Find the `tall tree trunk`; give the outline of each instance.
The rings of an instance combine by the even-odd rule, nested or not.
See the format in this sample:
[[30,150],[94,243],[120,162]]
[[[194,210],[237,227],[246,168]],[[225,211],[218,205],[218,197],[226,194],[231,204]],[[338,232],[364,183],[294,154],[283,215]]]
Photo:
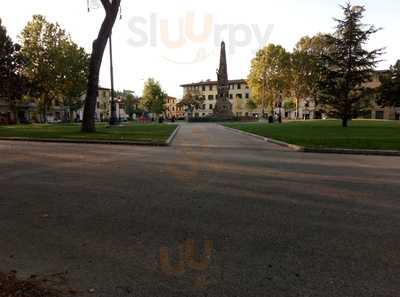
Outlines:
[[13,104],[12,109],[13,116],[14,118],[15,124],[19,124],[20,123],[18,113],[18,109],[16,105],[17,104]]
[[72,123],[74,122],[74,116],[73,118],[74,114],[74,111],[71,111],[70,109],[69,114],[69,122]]
[[44,103],[42,117],[43,115],[43,121],[46,125],[47,121],[47,102],[45,97],[44,99]]
[[98,95],[99,74],[105,49],[110,35],[116,19],[117,18],[121,0],[101,0],[103,6],[105,10],[106,15],[99,32],[97,39],[93,42],[93,46],[89,69],[87,92],[85,103],[82,127],[82,132],[91,133],[95,132],[95,121],[96,103]]
[[342,119],[342,126],[343,128],[347,128],[348,126],[348,117],[347,116],[343,116]]

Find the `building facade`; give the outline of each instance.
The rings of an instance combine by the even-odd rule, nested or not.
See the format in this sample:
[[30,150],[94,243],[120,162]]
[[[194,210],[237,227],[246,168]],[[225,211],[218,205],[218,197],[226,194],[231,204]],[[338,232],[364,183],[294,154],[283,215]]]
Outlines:
[[[236,117],[246,117],[261,118],[264,112],[260,106],[250,111],[246,103],[252,98],[251,91],[248,86],[246,80],[241,79],[239,80],[233,80],[229,81],[229,99],[233,107],[233,112]],[[191,116],[196,117],[207,117],[212,116],[215,107],[217,94],[217,81],[206,80],[196,83],[184,84],[180,86],[183,88],[183,96],[191,93],[195,93],[204,98],[204,102],[202,107],[195,110]],[[281,115],[283,119],[294,120],[298,119],[303,120],[309,120],[326,118],[322,107],[318,106],[312,98],[300,99],[296,108],[285,109],[285,101],[277,103],[274,108],[274,115]],[[370,109],[363,113],[361,117],[366,119],[389,120],[400,120],[400,107],[382,107],[376,104],[375,100],[371,100]],[[377,72],[374,76],[373,80],[366,85],[370,88],[375,89],[380,86],[379,76],[381,72]]]
[[[400,120],[400,106],[394,107],[384,107],[380,106],[375,102],[371,102],[371,104],[370,109],[364,112],[363,118],[367,119],[388,120]],[[372,81],[366,84],[368,88],[376,89],[380,87],[381,85],[380,78],[379,80],[380,76],[381,75],[385,73],[385,71],[377,71],[374,76]]]
[[165,100],[165,115],[167,119],[178,118],[177,113],[177,98],[173,97],[167,96]]
[[[111,108],[110,104],[111,96],[111,90],[107,88],[98,87],[98,94],[96,104],[96,108],[95,117],[96,121],[101,121],[99,122],[107,121],[109,118],[111,113],[110,112]],[[75,117],[75,121],[80,121],[83,119],[84,107],[84,106],[76,112]],[[81,101],[84,102],[86,98],[86,94],[81,95]],[[117,108],[117,112],[118,110],[120,108]]]
[[[218,93],[218,82],[216,81],[207,80],[196,83],[184,84],[180,86],[183,88],[183,96],[195,92],[201,96],[205,99],[202,107],[193,111],[193,117],[203,117],[212,116],[214,111],[215,106]],[[256,115],[260,114],[260,110],[247,110],[247,103],[251,98],[251,93],[246,81],[243,79],[238,80],[229,80],[229,100],[233,107],[233,111],[236,116],[247,116]]]

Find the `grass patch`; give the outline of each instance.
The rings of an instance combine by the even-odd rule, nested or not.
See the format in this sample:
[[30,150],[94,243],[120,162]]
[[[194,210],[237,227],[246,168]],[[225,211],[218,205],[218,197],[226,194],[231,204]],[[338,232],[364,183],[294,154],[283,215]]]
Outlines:
[[325,121],[316,121],[290,122],[282,124],[268,124],[262,123],[242,124],[238,123],[230,124],[226,124],[226,126],[247,132],[301,146],[311,148],[333,148],[356,149],[383,150],[400,150],[400,122],[388,121],[355,120],[350,123],[348,128],[341,128],[341,121],[330,120]]
[[107,127],[107,124],[102,123],[96,125],[96,133],[81,133],[80,130],[81,126],[78,124],[40,124],[28,125],[0,126],[0,138],[16,138],[39,139],[69,140],[92,141],[120,141],[146,143],[156,143],[165,142],[175,130],[177,126],[173,125],[145,124],[134,124],[130,123],[126,125],[111,128]]

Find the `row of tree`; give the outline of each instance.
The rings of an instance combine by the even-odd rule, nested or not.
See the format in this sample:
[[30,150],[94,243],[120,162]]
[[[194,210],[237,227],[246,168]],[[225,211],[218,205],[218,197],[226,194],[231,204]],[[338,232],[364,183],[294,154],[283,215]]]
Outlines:
[[124,108],[126,112],[130,119],[134,119],[134,115],[140,115],[144,113],[151,113],[157,116],[164,114],[166,110],[166,104],[167,94],[162,88],[160,83],[153,78],[149,78],[144,85],[142,98],[135,95],[134,96],[134,92],[129,91],[119,92],[117,90],[116,94],[119,98],[123,98]]
[[[81,108],[84,103],[81,98],[87,89],[90,57],[85,50],[72,41],[70,36],[56,23],[48,22],[42,15],[35,15],[22,31],[19,38],[20,44],[14,43],[8,35],[5,27],[0,23],[0,96],[7,99],[15,121],[18,121],[18,110],[22,105],[33,102],[40,112],[42,121],[47,122],[47,114],[54,104],[65,107],[70,114],[69,118],[73,120],[72,114]],[[167,96],[166,92],[162,90],[161,84],[153,79],[148,79],[145,84],[142,97],[138,98],[131,92],[115,92],[115,96],[124,98],[125,110],[131,119],[135,113],[148,112],[158,115],[165,111],[165,100]]]
[[384,49],[367,50],[365,46],[371,35],[379,31],[373,26],[368,26],[362,23],[365,8],[361,6],[352,6],[348,4],[342,7],[344,15],[343,19],[337,19],[336,31],[331,34],[319,34],[313,37],[303,37],[297,44],[292,53],[287,51],[282,46],[271,44],[257,52],[256,56],[252,61],[251,70],[247,80],[256,104],[266,110],[272,110],[278,104],[282,104],[284,97],[294,101],[298,110],[300,100],[311,99],[327,113],[342,120],[343,126],[347,127],[348,121],[357,116],[365,109],[369,107],[372,98],[378,98],[379,104],[392,105],[399,104],[399,75],[400,61],[387,72],[381,74],[382,86],[378,89],[370,89],[368,84],[376,73],[375,68]]
[[56,23],[48,22],[43,16],[35,15],[31,21],[26,25],[20,35],[20,44],[15,44],[7,34],[5,27],[0,24],[0,97],[7,98],[14,115],[14,120],[18,121],[18,108],[25,103],[34,102],[39,110],[42,121],[46,122],[49,109],[54,105],[66,106],[71,114],[83,106],[80,98],[86,90],[89,60],[89,56],[85,50],[72,41],[70,36]]

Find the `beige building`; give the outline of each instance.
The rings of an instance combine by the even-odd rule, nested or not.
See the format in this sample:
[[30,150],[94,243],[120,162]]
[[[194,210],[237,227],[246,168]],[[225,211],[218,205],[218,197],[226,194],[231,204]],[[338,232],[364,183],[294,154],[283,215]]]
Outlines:
[[165,112],[167,119],[172,119],[172,117],[175,117],[175,119],[184,119],[185,117],[185,113],[184,108],[178,105],[178,101],[177,98],[168,96],[166,100],[165,106],[166,108],[166,112]]
[[[240,80],[233,80],[229,81],[230,90],[229,93],[229,99],[233,107],[233,112],[236,116],[243,117],[262,117],[263,112],[260,106],[254,110],[248,110],[247,104],[248,100],[252,98],[250,90],[245,79]],[[183,96],[191,92],[196,92],[205,99],[202,107],[194,111],[192,116],[197,117],[204,117],[212,115],[216,103],[217,91],[217,81],[206,80],[200,82],[181,85],[183,89]],[[294,108],[289,110],[284,110],[285,102],[276,105],[274,109],[274,114],[281,114],[282,118],[291,120],[300,119],[306,120],[313,119],[320,119],[326,117],[323,113],[321,107],[317,106],[312,98],[307,98],[300,100],[298,108]],[[400,107],[380,107],[372,100],[370,110],[366,111],[363,117],[367,119],[390,120],[400,120]],[[366,85],[371,88],[376,88],[380,86],[379,76],[382,72],[377,72],[373,80]]]
[[[44,122],[44,118],[43,114],[39,110],[36,104],[32,101],[18,102],[17,107],[17,114],[16,114],[19,123],[39,123]],[[48,108],[46,115],[46,119],[48,123],[53,123],[60,122],[64,120],[67,114],[67,110],[59,100],[54,100]],[[0,98],[0,124],[13,124],[17,123],[17,119],[15,119],[14,113],[10,110],[9,101],[5,98]]]
[[177,118],[177,98],[173,97],[167,96],[165,100],[165,115],[167,119]]
[[[183,89],[183,97],[187,94],[192,92],[196,92],[200,94],[205,100],[202,107],[199,109],[195,110],[193,116],[196,117],[202,117],[211,116],[215,107],[216,103],[217,96],[218,90],[217,91],[218,82],[216,81],[206,80],[208,81],[202,81],[197,83],[193,83],[181,85]],[[246,81],[243,79],[239,80],[229,80],[229,99],[233,107],[233,112],[238,116],[250,116],[258,114],[261,114],[260,110],[253,110],[251,111],[246,108],[248,100],[251,99],[251,93]]]
[[[364,114],[364,118],[368,119],[389,120],[400,120],[400,106],[398,107],[384,107],[378,106],[375,102],[371,102],[371,109],[366,111]],[[379,71],[377,71],[372,81],[367,84],[368,87],[371,88],[375,89],[379,87],[380,87],[381,83],[380,84],[379,76],[385,72]]]
[[[98,91],[98,95],[96,105],[96,111],[95,115],[96,121],[106,121],[109,119],[110,113],[110,106],[111,90],[106,88],[99,87]],[[83,119],[84,107],[83,107],[77,111],[76,116],[76,120],[80,121],[81,120]],[[82,102],[84,102],[86,98],[86,94],[83,94],[81,97]]]

